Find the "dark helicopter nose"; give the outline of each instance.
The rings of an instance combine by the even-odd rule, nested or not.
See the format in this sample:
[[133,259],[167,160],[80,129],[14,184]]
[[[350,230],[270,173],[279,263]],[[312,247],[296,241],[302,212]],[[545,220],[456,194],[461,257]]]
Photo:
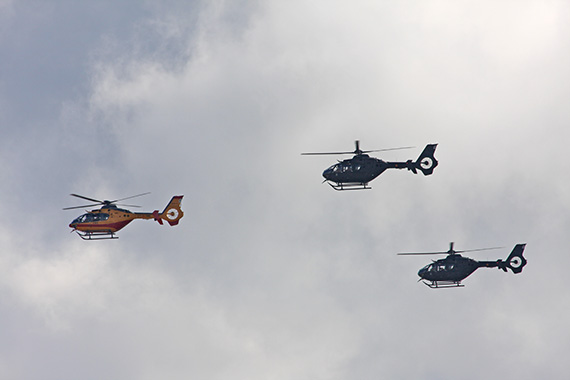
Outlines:
[[424,278],[424,276],[427,270],[426,268],[423,268],[418,271],[418,275],[420,278]]
[[333,169],[331,168],[327,168],[322,174],[322,175],[325,179],[330,180],[332,177]]

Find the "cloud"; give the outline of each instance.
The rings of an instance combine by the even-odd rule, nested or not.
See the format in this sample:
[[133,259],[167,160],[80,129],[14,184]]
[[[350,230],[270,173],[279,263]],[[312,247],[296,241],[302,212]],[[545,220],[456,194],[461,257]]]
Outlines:
[[[97,31],[77,53],[86,68],[77,97],[67,95],[70,84],[57,93],[57,120],[21,116],[25,129],[9,131],[1,146],[2,192],[10,218],[0,224],[2,313],[7,320],[0,332],[6,343],[0,368],[12,378],[217,378],[334,379],[383,377],[444,378],[460,371],[468,378],[566,378],[561,353],[566,352],[568,333],[563,324],[569,311],[563,289],[568,206],[565,151],[568,115],[563,104],[568,94],[565,7],[558,3],[416,3],[261,3],[245,1],[162,5],[148,2],[129,13],[127,4],[112,23]],[[185,216],[177,227],[161,226],[152,221],[136,221],[120,232],[118,241],[85,242],[68,233],[67,224],[76,214],[55,211],[68,205],[71,191],[100,199],[115,199],[147,191],[152,194],[138,199],[142,212],[163,208],[172,195],[182,194]],[[388,171],[371,183],[372,191],[337,193],[321,182],[321,174],[337,157],[303,157],[302,151],[351,150],[357,138],[365,149],[415,145],[415,149],[377,154],[386,161],[414,159],[426,143],[439,143],[436,154],[440,164],[432,176],[414,175],[407,171]],[[481,253],[480,260],[504,258],[515,243],[526,242],[528,265],[520,276],[482,268],[465,281],[466,288],[438,292],[416,283],[418,269],[431,259],[396,257],[395,252],[445,250],[452,240],[460,250],[504,244],[506,250]],[[94,21],[109,14],[99,7]],[[89,12],[76,9],[82,21]]]

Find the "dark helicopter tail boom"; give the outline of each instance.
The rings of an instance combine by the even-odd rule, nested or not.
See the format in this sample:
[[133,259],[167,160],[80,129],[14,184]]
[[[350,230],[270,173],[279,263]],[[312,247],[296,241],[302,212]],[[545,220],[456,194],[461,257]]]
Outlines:
[[486,261],[477,261],[479,267],[489,267],[487,268],[497,267],[503,271],[507,272],[507,268],[516,274],[520,273],[527,262],[523,255],[526,244],[517,244],[513,249],[511,253],[506,260]]
[[434,156],[435,150],[438,144],[428,144],[424,149],[415,162],[413,160],[409,160],[405,162],[385,162],[385,168],[407,169],[411,171],[416,175],[419,169],[425,176],[431,175],[438,164],[438,162]]

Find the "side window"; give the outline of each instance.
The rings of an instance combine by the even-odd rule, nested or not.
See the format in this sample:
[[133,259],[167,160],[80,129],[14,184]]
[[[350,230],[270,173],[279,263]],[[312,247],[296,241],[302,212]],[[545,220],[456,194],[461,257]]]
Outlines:
[[93,214],[93,221],[104,221],[108,219],[109,218],[109,214],[103,213]]

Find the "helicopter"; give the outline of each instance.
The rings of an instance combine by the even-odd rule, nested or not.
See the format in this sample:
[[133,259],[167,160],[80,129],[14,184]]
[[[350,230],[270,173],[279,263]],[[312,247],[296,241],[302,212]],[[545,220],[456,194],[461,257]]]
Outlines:
[[508,267],[515,275],[522,272],[523,267],[527,264],[527,260],[523,256],[523,252],[525,248],[526,244],[517,244],[505,261],[500,259],[495,261],[477,261],[460,255],[459,253],[478,251],[502,248],[498,247],[458,251],[454,250],[454,243],[451,241],[449,250],[445,252],[411,253],[398,253],[398,255],[416,255],[449,254],[446,258],[434,261],[422,268],[418,272],[419,280],[431,288],[438,288],[461,287],[465,286],[461,282],[479,268],[485,267],[490,268],[496,267],[506,272]]
[[322,174],[325,179],[322,183],[326,182],[334,189],[339,191],[346,190],[355,190],[372,189],[367,184],[388,169],[407,169],[416,174],[419,169],[424,175],[431,175],[438,164],[438,162],[433,155],[438,144],[428,144],[424,149],[416,161],[408,160],[405,162],[387,162],[377,158],[371,157],[365,153],[405,149],[409,149],[413,147],[407,147],[373,150],[361,150],[359,140],[355,140],[355,150],[352,152],[300,153],[303,155],[331,155],[354,154],[353,158],[340,161],[326,169]]
[[[117,207],[117,203],[129,199],[149,194],[148,192],[112,201],[106,200],[99,200],[76,194],[69,194],[72,196],[93,202],[94,205],[77,206],[64,208],[63,210],[75,209],[89,207],[97,205],[103,205],[100,209],[91,210],[73,220],[68,226],[84,240],[92,240],[115,239],[119,238],[114,234],[136,219],[153,219],[162,225],[164,219],[172,226],[177,225],[184,214],[180,207],[183,196],[173,196],[163,212],[156,210],[150,213],[148,212],[135,213],[128,210]],[[119,205],[126,207],[140,207],[133,205]]]

